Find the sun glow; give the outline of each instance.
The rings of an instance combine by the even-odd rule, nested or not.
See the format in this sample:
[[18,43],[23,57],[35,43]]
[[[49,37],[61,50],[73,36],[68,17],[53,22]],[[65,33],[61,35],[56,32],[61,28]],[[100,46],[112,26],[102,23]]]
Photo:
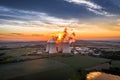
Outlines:
[[58,33],[58,39],[56,40],[61,41],[63,38],[64,34],[62,33]]

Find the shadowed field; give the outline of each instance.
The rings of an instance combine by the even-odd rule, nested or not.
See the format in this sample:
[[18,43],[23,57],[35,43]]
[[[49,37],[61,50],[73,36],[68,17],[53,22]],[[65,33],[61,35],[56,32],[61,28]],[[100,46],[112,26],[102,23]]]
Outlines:
[[66,57],[51,57],[44,59],[40,59],[28,61],[16,63],[6,64],[1,65],[0,68],[0,80],[4,80],[8,79],[13,80],[33,80],[37,79],[48,80],[66,80],[72,76],[73,74],[77,72],[77,70],[82,68],[84,69],[90,67],[95,66],[101,63],[103,63],[107,61],[109,61],[109,59],[96,58],[87,56],[83,56],[77,55],[76,56]]

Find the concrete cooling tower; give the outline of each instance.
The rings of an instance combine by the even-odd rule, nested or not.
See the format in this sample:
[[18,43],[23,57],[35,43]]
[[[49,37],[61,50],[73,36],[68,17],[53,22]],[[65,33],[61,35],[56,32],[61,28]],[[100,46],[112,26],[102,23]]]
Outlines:
[[49,54],[57,53],[56,47],[56,43],[54,39],[52,39],[48,41],[46,49],[46,52],[51,53]]
[[71,53],[71,50],[69,42],[64,42],[63,45],[63,51],[61,52],[66,53]]

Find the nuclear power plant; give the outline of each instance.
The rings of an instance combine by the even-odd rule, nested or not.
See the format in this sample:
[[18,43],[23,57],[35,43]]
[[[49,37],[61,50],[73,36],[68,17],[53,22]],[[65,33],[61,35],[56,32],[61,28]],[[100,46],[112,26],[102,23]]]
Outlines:
[[59,53],[71,53],[71,50],[69,42],[64,42],[59,44],[55,44],[57,43],[53,40],[51,40],[47,42],[46,52],[50,53],[48,54]]
[[[53,35],[51,39],[47,41],[46,52],[50,54],[59,53],[71,53],[71,47],[70,49],[71,40],[72,42],[74,38],[70,36],[69,35],[66,28],[65,27],[64,32]],[[74,36],[76,35],[72,33],[71,35]]]

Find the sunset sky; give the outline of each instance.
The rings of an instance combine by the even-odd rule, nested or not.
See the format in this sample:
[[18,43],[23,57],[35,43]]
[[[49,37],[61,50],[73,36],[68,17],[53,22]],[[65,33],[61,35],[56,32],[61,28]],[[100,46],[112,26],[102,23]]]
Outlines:
[[21,41],[22,40],[28,41],[44,40],[49,40],[53,33],[55,33],[60,32],[64,30],[64,28],[67,28],[69,33],[71,32],[75,32],[76,36],[76,39],[85,40],[120,40],[120,0],[0,0],[0,40],[17,40]]

